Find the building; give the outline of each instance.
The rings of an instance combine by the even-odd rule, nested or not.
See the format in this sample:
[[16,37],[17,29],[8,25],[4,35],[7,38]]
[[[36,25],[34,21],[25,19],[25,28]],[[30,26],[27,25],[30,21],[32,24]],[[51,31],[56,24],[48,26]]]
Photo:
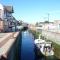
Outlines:
[[0,17],[0,31],[1,33],[4,29],[4,22]]
[[29,24],[28,27],[31,31],[32,30],[36,31],[36,26],[33,24]]
[[0,32],[4,32],[4,31],[8,30],[8,22],[4,20],[3,21],[0,17]]
[[[60,45],[60,20],[56,20],[52,23],[54,24],[48,24],[49,29],[47,30],[42,30],[42,36],[43,36],[48,40],[50,40],[55,43]],[[46,25],[45,26],[46,28]],[[44,29],[45,29],[45,28],[44,27]]]
[[[16,20],[13,16],[12,14],[14,13],[13,6],[7,6],[0,4],[0,17],[5,23],[3,24],[6,24],[8,26],[6,30],[5,31],[12,31],[12,28],[15,27],[16,21]],[[7,30],[7,29],[8,29],[9,30]]]
[[60,20],[55,20],[54,23],[56,27],[56,32],[60,33]]
[[52,22],[39,22],[37,26],[36,24],[36,30],[41,32],[43,30],[49,30],[49,25],[52,25],[54,23]]
[[56,20],[53,22],[48,22],[50,23],[42,22],[38,23],[38,25],[36,25],[36,30],[41,32],[43,30],[47,31],[56,32],[60,33],[60,20]]

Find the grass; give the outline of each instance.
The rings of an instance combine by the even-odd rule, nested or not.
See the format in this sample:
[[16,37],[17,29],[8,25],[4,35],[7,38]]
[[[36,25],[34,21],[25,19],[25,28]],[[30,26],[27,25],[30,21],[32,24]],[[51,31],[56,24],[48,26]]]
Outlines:
[[32,30],[29,31],[33,34],[34,38],[34,39],[38,39],[39,38],[39,34],[40,34],[42,33]]
[[60,45],[57,44],[53,42],[53,44],[55,56],[59,58],[60,60]]

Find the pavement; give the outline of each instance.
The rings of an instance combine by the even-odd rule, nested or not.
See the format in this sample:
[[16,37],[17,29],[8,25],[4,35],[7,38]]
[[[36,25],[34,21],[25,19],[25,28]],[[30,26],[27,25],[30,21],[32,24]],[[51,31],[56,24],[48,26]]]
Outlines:
[[7,58],[7,54],[10,48],[16,40],[17,36],[18,36],[19,32],[12,32],[8,33],[0,33],[0,60],[2,56],[6,58]]

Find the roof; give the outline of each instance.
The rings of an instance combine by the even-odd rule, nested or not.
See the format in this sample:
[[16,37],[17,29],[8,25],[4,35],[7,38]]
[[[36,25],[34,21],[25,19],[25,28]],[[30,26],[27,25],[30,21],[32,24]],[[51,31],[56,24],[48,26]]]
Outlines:
[[5,10],[6,10],[11,13],[15,12],[13,10],[13,6],[4,6]]

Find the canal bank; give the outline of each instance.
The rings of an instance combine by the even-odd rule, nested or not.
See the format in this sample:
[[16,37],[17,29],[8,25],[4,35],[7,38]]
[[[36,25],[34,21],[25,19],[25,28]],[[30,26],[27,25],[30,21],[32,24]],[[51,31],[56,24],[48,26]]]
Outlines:
[[8,53],[8,60],[22,60],[19,58],[21,58],[20,54],[21,56],[21,45],[22,39],[22,35],[21,30],[16,38],[16,40],[11,47]]
[[16,40],[16,39],[19,34],[19,32],[10,32],[8,33],[0,33],[0,60],[4,60],[2,59],[6,60],[11,53],[8,52],[11,50],[13,49],[11,47],[16,44],[14,44]]
[[[56,54],[58,54],[57,56],[59,56],[60,53],[59,46],[57,47],[56,44],[53,44],[53,47],[55,48],[55,51],[54,52],[55,52],[55,55],[50,57],[44,57],[44,56],[41,56],[42,54],[40,53],[40,51],[36,48],[36,46],[35,46],[35,54],[36,54],[36,58],[38,60],[40,59],[40,60],[60,60],[58,57],[56,57]],[[34,31],[33,32],[30,31],[35,36],[36,36],[35,39],[39,37],[39,35],[38,32]],[[44,39],[45,40],[45,38],[43,36],[42,39]],[[41,34],[41,33],[40,34]],[[35,35],[34,34],[35,34]],[[58,49],[58,50],[57,50]],[[58,53],[57,53],[58,52]]]

